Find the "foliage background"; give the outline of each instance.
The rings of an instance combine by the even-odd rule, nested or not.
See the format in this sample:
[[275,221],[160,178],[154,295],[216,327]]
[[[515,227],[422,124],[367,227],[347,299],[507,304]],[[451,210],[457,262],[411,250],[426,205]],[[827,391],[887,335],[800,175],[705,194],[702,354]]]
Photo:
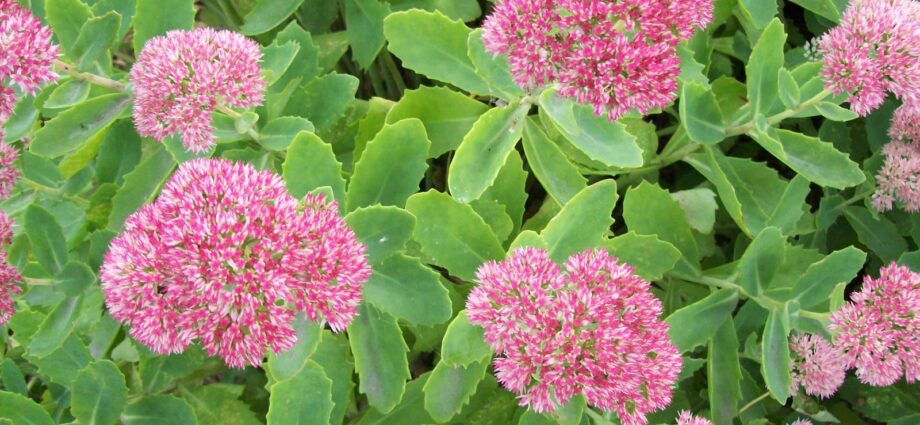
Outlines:
[[[577,400],[551,417],[528,412],[497,384],[489,369],[490,351],[461,311],[477,266],[519,245],[544,246],[558,260],[587,247],[604,246],[653,281],[685,363],[672,407],[653,416],[652,423],[672,423],[678,409],[688,409],[711,417],[716,424],[782,423],[804,414],[819,422],[912,424],[920,421],[920,389],[914,384],[871,389],[850,377],[837,395],[826,401],[789,393],[788,333],[806,331],[827,335],[826,317],[864,277],[892,260],[920,270],[920,217],[897,211],[878,215],[868,204],[894,101],[862,120],[838,105],[845,99],[823,95],[818,62],[809,61],[805,43],[834,25],[847,0],[717,0],[714,22],[682,47],[681,98],[672,106],[646,117],[625,117],[614,124],[548,92],[526,94],[511,82],[506,63],[484,52],[478,27],[490,3],[476,0],[35,0],[23,2],[52,29],[67,61],[78,65],[78,71],[19,103],[5,128],[6,139],[25,149],[18,164],[24,174],[13,197],[1,205],[17,222],[9,259],[24,275],[26,293],[18,298],[17,313],[0,335],[0,423],[189,424],[317,423],[402,424],[604,423]],[[177,164],[192,158],[175,138],[162,144],[137,136],[130,119],[130,96],[86,82],[84,71],[122,81],[145,41],[168,30],[198,25],[230,28],[262,43],[264,75],[270,84],[264,106],[236,117],[214,114],[219,146],[207,155],[244,161],[281,173],[295,197],[316,190],[333,195],[368,250],[374,269],[358,319],[339,336],[303,320],[297,324],[300,343],[288,353],[269,355],[262,369],[231,370],[196,347],[180,355],[156,356],[131,340],[105,310],[96,274],[107,245],[133,211],[152,199]]]

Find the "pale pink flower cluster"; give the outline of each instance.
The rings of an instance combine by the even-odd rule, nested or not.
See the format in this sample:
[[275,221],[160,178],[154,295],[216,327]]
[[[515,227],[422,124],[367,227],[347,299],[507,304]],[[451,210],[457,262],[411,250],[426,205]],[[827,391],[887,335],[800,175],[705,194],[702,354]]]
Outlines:
[[844,382],[846,371],[843,355],[834,345],[820,336],[809,334],[800,334],[792,337],[790,341],[790,347],[793,357],[792,368],[793,392],[797,392],[800,387],[804,389],[807,394],[824,398],[831,397]]
[[855,368],[857,377],[863,382],[876,386],[886,386],[894,383],[904,376],[909,384],[920,379],[920,273],[912,272],[909,268],[892,263],[881,269],[879,278],[866,277],[860,290],[851,295],[851,301],[830,316],[830,329],[838,332],[835,337],[836,347],[843,352],[846,367]]
[[492,13],[483,24],[483,40],[487,49],[494,54],[507,54],[514,80],[526,90],[535,90],[552,83],[558,84],[560,95],[576,99],[579,103],[592,105],[596,114],[604,115],[613,120],[634,109],[645,115],[651,109],[664,107],[675,99],[680,62],[676,50],[678,43],[691,37],[695,29],[705,27],[711,20],[713,8],[712,0],[505,0],[496,4]]
[[339,215],[335,202],[326,204],[322,195],[308,195],[302,203],[289,195],[281,178],[270,171],[259,171],[250,165],[215,159],[199,159],[182,164],[154,203],[143,207],[127,219],[124,232],[112,242],[101,270],[101,280],[110,314],[130,326],[131,336],[158,353],[178,353],[198,338],[210,355],[219,355],[231,366],[258,365],[267,349],[279,352],[291,348],[297,340],[291,321],[299,311],[312,321],[326,320],[335,332],[343,330],[351,321],[361,300],[361,284],[369,278],[370,272],[364,249]]
[[915,0],[852,0],[839,25],[822,37],[820,44],[820,50],[824,57],[823,74],[827,88],[837,94],[847,92],[851,95],[849,99],[851,110],[863,116],[882,105],[889,91],[906,103],[917,104],[920,100],[920,3]]
[[[13,165],[20,154],[17,149],[0,139],[0,200],[8,198],[12,191],[20,174],[19,170]],[[2,137],[2,131],[0,131],[0,137]]]
[[885,145],[882,151],[885,156],[884,164],[876,177],[877,190],[872,197],[872,204],[878,211],[887,211],[893,208],[895,201],[899,201],[906,212],[920,212],[920,138],[912,141],[894,140]]
[[[17,294],[21,291],[16,284],[21,280],[21,276],[15,268],[8,264],[8,260],[6,251],[0,247],[0,326],[3,326],[12,316],[15,311],[12,296]],[[0,245],[7,244],[11,242],[13,234],[12,230],[13,220],[4,212],[0,210]]]
[[894,112],[889,130],[889,134],[892,140],[899,140],[912,141],[920,143],[920,103],[913,105],[906,104],[901,106]]
[[161,141],[174,133],[180,133],[183,144],[188,151],[203,152],[215,145],[215,139],[212,133],[212,114],[219,105],[244,108],[258,106],[263,100],[265,84],[259,64],[261,52],[257,43],[237,33],[225,30],[218,31],[207,28],[201,28],[189,31],[170,31],[164,36],[154,38],[148,41],[131,71],[131,80],[135,86],[134,119],[138,133]]
[[797,419],[788,425],[813,425],[813,424],[810,420],[802,418],[798,418],[800,419]]
[[[11,87],[16,86],[23,92],[33,93],[42,85],[53,81],[57,78],[50,68],[58,54],[58,47],[51,43],[52,34],[49,28],[42,25],[40,21],[27,10],[23,9],[15,0],[0,0],[0,127],[12,114],[13,107],[16,102],[16,94]],[[2,141],[2,130],[0,130],[0,141]]]
[[665,407],[670,403],[672,390],[681,367],[681,357],[669,338],[667,324],[659,319],[662,310],[661,303],[651,294],[649,283],[638,277],[630,266],[622,264],[602,250],[589,250],[568,258],[563,272],[542,249],[522,248],[515,250],[505,261],[485,263],[477,272],[478,285],[471,291],[466,304],[469,321],[485,328],[485,339],[499,355],[494,362],[497,378],[505,388],[518,394],[521,405],[530,406],[537,412],[551,411],[564,404],[576,394],[583,394],[589,404],[607,411],[615,411],[625,425],[646,424],[645,414]]
[[690,411],[681,411],[677,421],[677,425],[713,425],[710,420],[692,415]]

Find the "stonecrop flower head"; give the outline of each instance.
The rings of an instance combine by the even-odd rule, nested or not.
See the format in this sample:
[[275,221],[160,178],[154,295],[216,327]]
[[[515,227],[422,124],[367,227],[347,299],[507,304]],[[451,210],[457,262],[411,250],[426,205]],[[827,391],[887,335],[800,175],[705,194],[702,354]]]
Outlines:
[[892,140],[899,140],[912,141],[916,143],[920,143],[920,103],[915,104],[905,104],[897,108],[894,112],[889,130],[889,135]]
[[17,160],[19,153],[17,149],[3,141],[3,132],[0,130],[0,200],[8,198],[12,191],[20,174],[18,169],[14,166],[14,162]]
[[824,57],[823,75],[827,89],[837,94],[850,92],[850,108],[863,117],[881,105],[889,92],[906,101],[920,102],[920,3],[915,0],[853,0],[842,16],[841,23],[821,38],[820,50]]
[[218,105],[244,108],[258,106],[263,100],[265,84],[259,64],[261,52],[256,42],[231,31],[200,28],[189,31],[170,31],[166,35],[148,40],[131,71],[131,81],[135,84],[134,120],[138,133],[161,141],[174,133],[180,133],[183,144],[188,151],[205,152],[216,143],[212,131],[212,115]]
[[553,83],[558,84],[560,95],[576,99],[579,103],[592,105],[596,114],[604,115],[613,120],[634,109],[644,114],[652,109],[666,106],[675,98],[680,62],[675,49],[679,42],[692,37],[695,28],[704,28],[711,20],[713,8],[712,0],[504,0],[495,5],[492,13],[483,24],[483,43],[492,54],[507,54],[514,79],[523,88],[532,91]]
[[[22,279],[17,270],[8,263],[7,253],[4,249],[0,248],[0,326],[5,325],[15,312],[12,296],[19,294],[20,290],[16,284]],[[0,245],[10,244],[13,234],[12,230],[13,220],[4,212],[0,210]]]
[[335,332],[344,329],[353,318],[361,298],[361,285],[371,274],[362,246],[339,215],[335,202],[327,203],[322,195],[308,195],[301,203],[289,195],[281,178],[270,171],[258,171],[251,165],[216,159],[198,159],[182,164],[154,203],[144,207],[128,218],[124,230],[111,244],[100,273],[107,306],[113,317],[129,325],[131,336],[160,354],[181,352],[197,338],[210,355],[220,355],[230,367],[259,364],[267,348],[279,352],[290,348],[297,340],[291,321],[299,311],[312,321],[326,320]]
[[649,283],[638,277],[630,266],[622,264],[602,250],[589,250],[568,258],[563,272],[542,249],[522,248],[514,251],[505,261],[485,263],[477,272],[478,285],[470,293],[466,305],[469,322],[483,327],[486,340],[499,355],[494,361],[497,378],[505,388],[518,394],[521,405],[532,407],[537,412],[551,411],[564,404],[576,394],[583,394],[589,404],[608,411],[615,411],[625,425],[646,424],[645,414],[663,408],[670,404],[672,388],[681,368],[681,357],[669,338],[667,324],[659,319],[662,310],[661,303],[651,294]]
[[866,277],[860,290],[851,295],[851,301],[832,314],[830,320],[830,330],[838,332],[835,337],[835,345],[843,352],[845,364],[848,368],[855,368],[857,377],[862,381],[873,386],[886,386],[894,383],[904,376],[909,384],[920,379],[920,273],[912,272],[909,268],[892,263],[882,268],[878,278]]
[[789,424],[790,425],[813,425],[813,424],[810,420],[802,418],[799,418]]
[[790,347],[793,357],[792,368],[793,392],[797,392],[800,387],[804,389],[807,394],[824,398],[831,397],[844,382],[846,370],[842,353],[829,342],[820,336],[809,334],[800,334],[792,337],[790,341]]
[[16,95],[12,88],[15,84],[22,92],[34,93],[41,85],[54,81],[57,77],[51,70],[52,65],[58,54],[58,47],[51,43],[52,34],[49,28],[42,25],[40,21],[27,10],[23,9],[15,0],[0,0],[0,126],[12,113],[12,108],[16,101]]
[[887,211],[893,208],[895,201],[900,202],[904,210],[911,213],[920,211],[920,140],[910,141],[894,140],[885,145],[882,151],[885,156],[884,164],[876,177],[877,190],[872,197],[872,205],[879,211]]
[[694,416],[691,412],[687,411],[681,411],[678,416],[677,425],[712,425],[711,421],[707,419]]

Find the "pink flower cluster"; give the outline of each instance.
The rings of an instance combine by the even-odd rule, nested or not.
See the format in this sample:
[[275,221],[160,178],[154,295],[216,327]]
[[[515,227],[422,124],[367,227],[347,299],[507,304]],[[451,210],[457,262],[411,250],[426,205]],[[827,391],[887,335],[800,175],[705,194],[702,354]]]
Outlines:
[[667,324],[659,319],[662,310],[661,303],[651,294],[649,283],[638,277],[630,266],[622,264],[602,250],[589,250],[568,258],[563,272],[541,249],[523,248],[514,251],[505,261],[485,263],[477,272],[478,286],[471,291],[466,304],[469,321],[485,328],[485,339],[500,355],[494,362],[497,378],[508,390],[518,393],[521,405],[530,406],[537,412],[552,411],[578,393],[583,394],[589,404],[608,411],[616,411],[625,425],[646,423],[645,414],[665,407],[670,403],[672,389],[681,368],[681,357],[669,338]]
[[678,416],[677,425],[713,425],[710,420],[692,415],[690,411],[681,411]]
[[[15,85],[23,92],[34,93],[40,85],[54,81],[57,77],[51,72],[51,67],[58,54],[58,47],[51,43],[52,31],[42,25],[39,20],[28,11],[24,9],[14,0],[0,0],[0,127],[12,114],[13,107],[16,102],[16,94],[11,87]],[[2,141],[2,130],[0,130],[0,141]]]
[[902,99],[905,103],[920,104],[920,30],[920,2],[913,0],[852,0],[839,25],[823,36],[820,42],[820,50],[824,57],[823,75],[828,89],[837,94],[849,91],[851,110],[863,116],[880,106],[889,92]]
[[124,231],[111,244],[100,273],[108,308],[113,317],[129,325],[132,337],[159,353],[179,353],[197,338],[210,355],[219,355],[231,366],[258,365],[268,347],[276,352],[289,349],[297,340],[291,321],[299,311],[312,321],[326,320],[335,331],[341,331],[351,322],[361,298],[361,285],[371,274],[364,253],[365,249],[339,215],[335,203],[326,204],[322,195],[309,195],[300,203],[288,194],[281,177],[269,171],[259,171],[250,165],[215,159],[199,159],[184,163],[167,183],[157,201],[140,209],[127,220]]
[[265,84],[259,64],[261,53],[257,43],[237,33],[225,30],[217,31],[207,28],[201,28],[189,31],[174,31],[148,41],[131,71],[131,80],[135,86],[134,119],[138,133],[161,141],[174,133],[180,133],[183,144],[188,151],[205,152],[216,143],[212,131],[212,114],[219,105],[246,108],[260,105],[263,100]]
[[680,61],[676,53],[677,43],[692,36],[695,28],[705,27],[711,20],[713,8],[712,0],[505,0],[496,4],[492,13],[483,24],[483,40],[487,49],[494,54],[507,54],[514,80],[525,89],[534,90],[551,83],[558,83],[560,95],[576,99],[579,103],[592,105],[597,115],[606,114],[611,121],[634,109],[644,114],[650,110],[668,105],[675,97]]
[[[0,138],[0,200],[8,198],[12,191],[20,174],[18,169],[13,166],[19,155],[18,149],[6,143]],[[0,132],[0,137],[2,137],[2,132]]]
[[920,212],[920,139],[910,141],[894,140],[885,145],[882,151],[885,156],[884,164],[876,177],[877,189],[872,198],[872,204],[878,211],[887,211],[893,208],[895,200],[899,201],[907,212]]
[[793,357],[792,368],[793,392],[797,392],[800,387],[804,389],[807,394],[824,398],[831,397],[844,382],[846,370],[842,353],[832,344],[820,336],[808,334],[800,334],[792,337],[790,347]]
[[846,367],[855,368],[857,377],[863,382],[876,386],[885,386],[893,384],[903,376],[910,383],[920,380],[920,274],[893,263],[881,269],[879,278],[866,277],[860,290],[851,295],[851,301],[830,316],[830,329],[838,332],[835,337],[836,346],[843,354]]
[[[15,311],[12,298],[13,295],[17,295],[21,290],[15,284],[22,279],[17,270],[8,263],[7,253],[4,249],[0,248],[0,326],[3,326],[12,316]],[[4,212],[0,211],[0,244],[10,244],[13,234],[12,230],[13,220]]]

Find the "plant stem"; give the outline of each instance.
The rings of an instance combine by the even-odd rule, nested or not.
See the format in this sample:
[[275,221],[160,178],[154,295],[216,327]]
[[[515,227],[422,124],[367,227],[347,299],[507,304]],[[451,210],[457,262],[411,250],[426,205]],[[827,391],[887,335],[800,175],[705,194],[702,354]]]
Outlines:
[[60,71],[77,79],[88,82],[92,84],[120,92],[124,92],[126,88],[125,84],[112,79],[87,72],[81,72],[77,70],[75,66],[56,59],[54,62],[55,67]]
[[740,415],[739,416],[744,412],[769,396],[769,392],[767,392],[763,394],[752,400],[744,406],[738,410],[737,415]]
[[[771,125],[775,125],[788,118],[810,109],[825,99],[834,94],[825,89],[813,97],[800,104],[796,109],[788,109],[784,112],[778,113],[767,118],[767,122]],[[753,120],[744,124],[727,128],[726,131],[726,137],[736,136],[747,133],[753,130],[757,126]]]
[[54,281],[53,279],[41,279],[35,278],[23,277],[22,279],[25,284],[29,286],[46,286],[53,285]]
[[[776,309],[784,308],[785,303],[773,299],[764,295],[751,295],[741,286],[731,281],[704,276],[689,276],[682,273],[670,272],[670,276],[689,282],[701,284],[720,289],[725,289],[738,291],[743,296],[754,301],[763,306]],[[799,310],[798,316],[823,321],[827,320],[831,313],[814,312],[806,310]]]
[[77,196],[69,195],[62,193],[60,189],[53,188],[37,182],[21,175],[19,181],[29,186],[34,190],[38,192],[42,192],[54,195],[60,196],[83,207],[89,206],[89,202],[87,200]]
[[[242,115],[219,102],[216,105],[216,110],[226,115],[236,121],[240,120]],[[254,141],[259,141],[261,137],[258,132],[254,128],[248,129],[246,134],[250,136]]]

